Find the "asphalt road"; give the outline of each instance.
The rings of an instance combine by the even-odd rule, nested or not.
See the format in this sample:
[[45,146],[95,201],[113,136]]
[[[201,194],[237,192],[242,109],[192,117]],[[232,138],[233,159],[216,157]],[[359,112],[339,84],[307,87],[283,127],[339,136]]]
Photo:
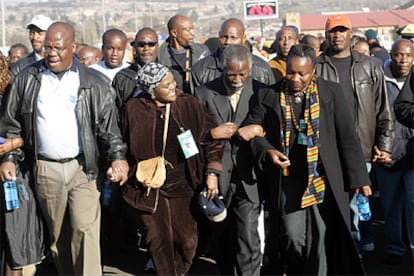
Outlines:
[[[382,211],[380,205],[379,199],[372,199],[373,211],[373,223],[375,235],[375,250],[371,252],[366,252],[363,257],[363,262],[368,275],[414,275],[414,271],[411,265],[411,257],[408,253],[404,258],[404,262],[399,265],[388,265],[384,263],[385,257],[384,248]],[[144,271],[144,266],[149,257],[146,252],[138,250],[128,253],[119,249],[107,249],[102,252],[103,272],[103,276],[108,276],[123,275],[127,276],[132,275],[154,275],[153,271],[147,272]],[[189,275],[219,275],[218,270],[216,265],[210,262],[200,259],[196,259],[190,271]],[[57,275],[53,263],[48,263],[40,264],[37,269],[36,275]]]

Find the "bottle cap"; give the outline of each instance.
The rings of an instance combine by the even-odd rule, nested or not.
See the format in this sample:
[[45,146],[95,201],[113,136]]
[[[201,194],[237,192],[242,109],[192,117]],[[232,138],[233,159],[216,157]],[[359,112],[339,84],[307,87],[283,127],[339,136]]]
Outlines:
[[0,144],[3,144],[6,140],[4,137],[0,137]]

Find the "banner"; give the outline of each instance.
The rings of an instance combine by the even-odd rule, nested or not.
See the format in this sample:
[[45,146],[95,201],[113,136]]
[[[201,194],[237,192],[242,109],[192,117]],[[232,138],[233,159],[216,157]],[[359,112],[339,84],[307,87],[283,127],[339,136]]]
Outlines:
[[276,1],[245,1],[244,4],[244,15],[246,20],[261,19],[267,19],[278,18],[278,2]]

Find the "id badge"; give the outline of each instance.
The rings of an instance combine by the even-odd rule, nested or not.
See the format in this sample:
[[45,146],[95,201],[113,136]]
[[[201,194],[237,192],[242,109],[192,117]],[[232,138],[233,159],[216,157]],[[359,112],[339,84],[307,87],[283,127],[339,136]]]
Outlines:
[[178,135],[177,136],[179,143],[186,159],[187,159],[199,153],[199,151],[193,137],[191,130],[187,130]]
[[307,138],[306,134],[305,134],[301,132],[299,132],[298,139],[298,144],[301,145],[307,145]]

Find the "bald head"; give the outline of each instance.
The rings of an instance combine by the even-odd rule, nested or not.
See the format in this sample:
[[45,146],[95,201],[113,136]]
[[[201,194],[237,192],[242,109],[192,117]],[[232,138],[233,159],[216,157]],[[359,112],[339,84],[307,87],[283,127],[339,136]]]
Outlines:
[[53,36],[57,33],[60,33],[67,43],[71,42],[72,43],[74,42],[75,38],[75,31],[72,25],[69,24],[65,22],[56,22],[51,24],[46,33],[46,39],[51,36]]
[[246,40],[245,33],[245,29],[244,25],[242,21],[236,18],[231,18],[226,20],[222,23],[221,28],[219,32],[219,36],[221,45],[224,49],[230,45],[242,45],[244,44]]
[[238,28],[242,33],[244,36],[245,32],[245,28],[244,25],[242,21],[236,18],[229,18],[222,23],[220,31],[224,31],[222,30],[229,28],[230,26]]
[[193,21],[190,18],[183,15],[177,14],[170,18],[167,24],[168,31],[170,32],[174,29],[177,28],[178,25],[182,24],[183,21]]

